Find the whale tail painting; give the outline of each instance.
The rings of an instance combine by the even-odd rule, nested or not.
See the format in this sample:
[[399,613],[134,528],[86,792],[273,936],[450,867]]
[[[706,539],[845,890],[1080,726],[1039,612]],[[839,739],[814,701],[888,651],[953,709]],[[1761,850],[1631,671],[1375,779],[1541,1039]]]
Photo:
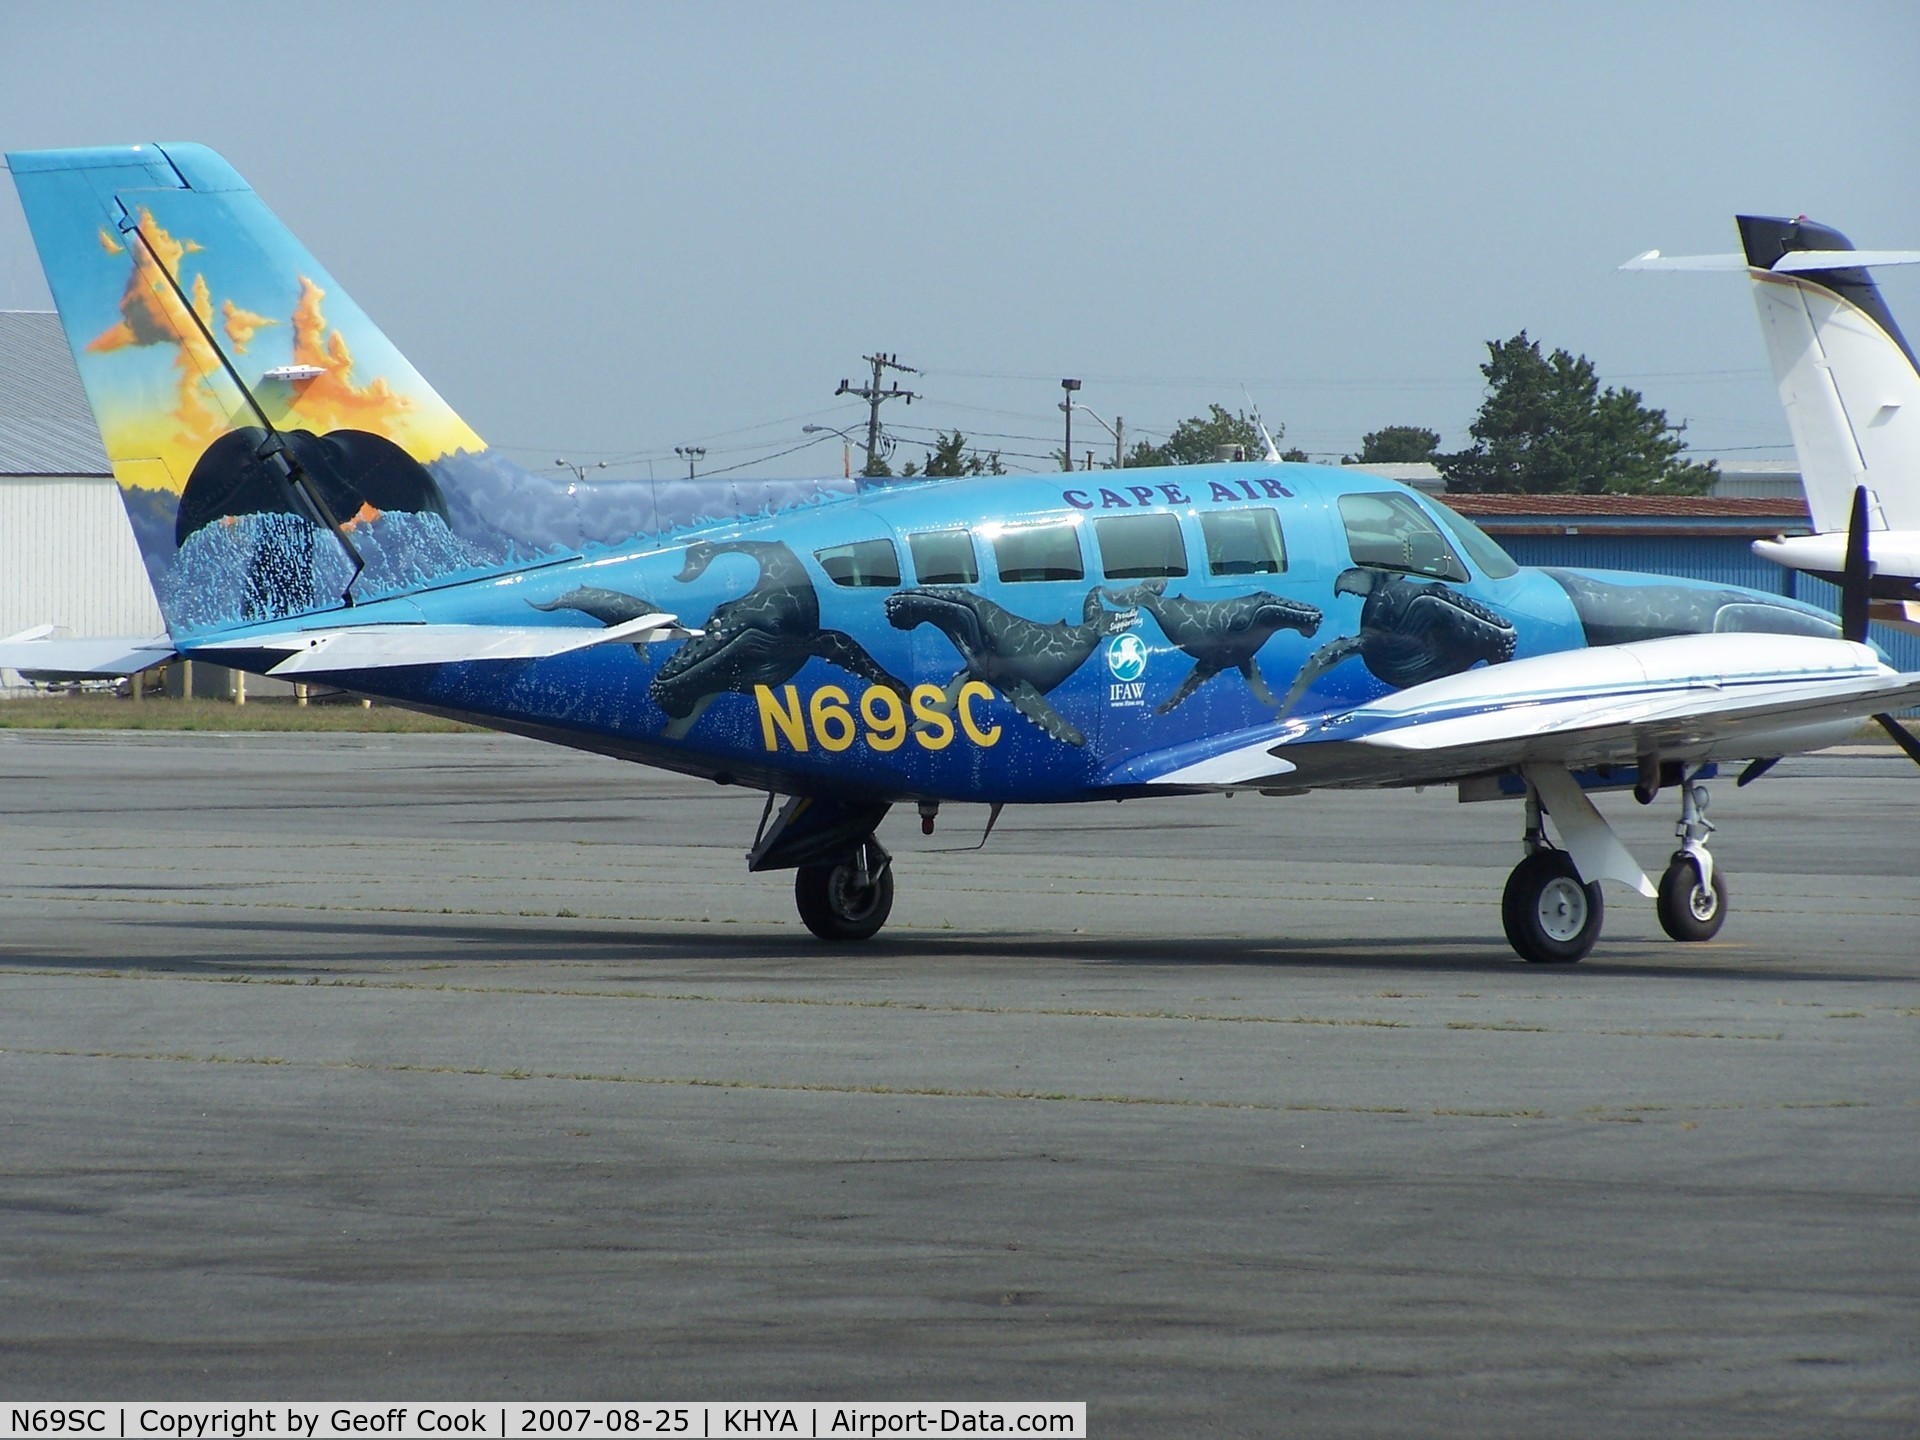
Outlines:
[[14,154],[8,160],[167,624],[177,637],[245,620],[282,618],[393,592],[507,559],[503,537],[455,533],[453,506],[473,503],[493,464],[485,445],[219,155],[194,144]]
[[[1866,643],[1867,519],[1851,519],[1845,622],[1781,596],[1670,577],[1523,567],[1444,503],[1357,468],[1264,461],[926,481],[829,496],[743,487],[697,520],[646,483],[539,477],[502,460],[458,417],[218,156],[193,145],[10,155],[17,185],[171,632],[167,650],[113,647],[89,659],[43,637],[0,641],[0,665],[39,670],[155,664],[173,653],[280,679],[318,682],[477,724],[768,793],[749,871],[792,869],[799,919],[825,941],[871,938],[890,917],[896,872],[877,831],[893,805],[911,805],[929,826],[942,806],[1109,802],[1171,794],[1458,785],[1463,798],[1526,797],[1499,920],[1516,953],[1533,962],[1578,961],[1599,939],[1605,880],[1647,899],[1676,941],[1709,940],[1727,915],[1726,882],[1709,849],[1705,781],[1730,760],[1754,780],[1778,758],[1848,737],[1870,716],[1920,755],[1889,713],[1920,698],[1920,674],[1900,674]],[[1677,846],[1656,885],[1585,792],[1632,786],[1643,800],[1678,794]],[[1309,842],[1276,822],[1275,854]]]

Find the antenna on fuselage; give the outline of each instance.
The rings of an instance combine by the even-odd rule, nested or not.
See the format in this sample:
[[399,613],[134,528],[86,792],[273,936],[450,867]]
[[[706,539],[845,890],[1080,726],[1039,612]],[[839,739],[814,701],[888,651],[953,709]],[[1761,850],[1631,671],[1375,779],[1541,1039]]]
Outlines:
[[1264,423],[1258,405],[1254,402],[1247,388],[1243,385],[1243,395],[1247,400],[1255,425],[1265,446],[1264,463],[1279,463],[1283,460],[1272,437]]

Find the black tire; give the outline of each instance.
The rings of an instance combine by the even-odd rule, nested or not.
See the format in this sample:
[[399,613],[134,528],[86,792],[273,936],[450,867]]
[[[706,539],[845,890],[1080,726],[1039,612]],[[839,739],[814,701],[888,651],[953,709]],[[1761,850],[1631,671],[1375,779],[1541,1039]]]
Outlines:
[[796,870],[795,891],[797,910],[804,924],[818,938],[831,942],[845,942],[869,939],[881,929],[890,915],[895,890],[890,863],[884,863],[864,887],[858,884],[856,867],[849,862],[803,865]]
[[1727,891],[1719,867],[1715,865],[1710,888],[1700,885],[1696,865],[1683,853],[1675,853],[1659,884],[1656,910],[1661,927],[1672,939],[1682,942],[1699,942],[1713,938],[1722,927],[1727,913]]
[[1598,882],[1583,884],[1569,857],[1562,851],[1542,849],[1525,858],[1510,875],[1503,894],[1502,913],[1504,931],[1515,952],[1530,963],[1570,963],[1579,961],[1592,950],[1602,930],[1605,907]]

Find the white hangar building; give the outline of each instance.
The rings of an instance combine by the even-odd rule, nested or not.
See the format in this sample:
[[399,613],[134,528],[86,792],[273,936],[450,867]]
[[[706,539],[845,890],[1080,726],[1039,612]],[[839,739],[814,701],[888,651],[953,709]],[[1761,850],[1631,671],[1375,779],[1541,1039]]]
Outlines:
[[0,638],[49,622],[76,636],[154,636],[166,629],[58,317],[50,312],[0,311]]

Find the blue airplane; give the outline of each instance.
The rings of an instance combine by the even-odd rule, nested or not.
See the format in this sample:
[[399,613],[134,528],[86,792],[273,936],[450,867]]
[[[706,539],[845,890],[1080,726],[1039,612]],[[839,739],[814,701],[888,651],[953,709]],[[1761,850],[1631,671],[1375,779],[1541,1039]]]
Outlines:
[[[200,145],[150,145],[9,154],[8,161],[169,629],[164,641],[102,642],[70,661],[121,674],[176,654],[275,677],[324,682],[429,712],[768,793],[748,870],[793,869],[799,917],[825,941],[864,940],[887,921],[896,882],[875,830],[892,806],[1052,804],[1192,793],[1459,784],[1463,797],[1521,800],[1523,853],[1502,899],[1505,934],[1529,962],[1578,961],[1600,935],[1603,879],[1647,895],[1676,940],[1708,939],[1726,917],[1726,885],[1707,846],[1706,781],[1721,761],[1750,761],[1743,778],[1920,699],[1920,675],[1895,673],[1854,623],[1775,595],[1663,577],[1517,566],[1488,536],[1432,498],[1360,471],[1265,462],[911,483],[799,502],[772,513],[659,527],[624,488],[533,475],[486,448],[221,157]],[[1678,790],[1678,844],[1658,886],[1637,865],[1586,792],[1632,785],[1643,801]],[[57,641],[0,646],[0,665],[62,670]],[[1847,570],[1856,591],[1868,568],[1860,523]]]

